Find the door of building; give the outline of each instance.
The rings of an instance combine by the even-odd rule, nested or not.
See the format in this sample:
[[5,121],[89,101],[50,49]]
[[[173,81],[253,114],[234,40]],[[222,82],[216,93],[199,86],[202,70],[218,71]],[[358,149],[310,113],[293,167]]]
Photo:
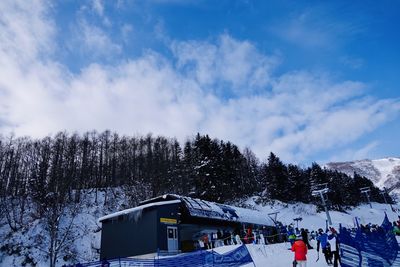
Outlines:
[[178,246],[178,234],[177,227],[175,226],[167,226],[167,233],[168,251],[170,252],[177,251],[179,247]]

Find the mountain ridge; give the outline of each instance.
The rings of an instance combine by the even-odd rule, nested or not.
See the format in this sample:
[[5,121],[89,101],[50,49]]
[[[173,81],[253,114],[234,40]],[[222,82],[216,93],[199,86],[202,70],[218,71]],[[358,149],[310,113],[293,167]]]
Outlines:
[[377,187],[381,189],[385,188],[396,193],[400,193],[400,157],[386,157],[379,159],[367,159],[351,161],[339,162],[330,162],[324,165],[326,168],[339,171],[347,174],[348,175],[353,175],[355,172],[362,176],[364,176],[372,181]]

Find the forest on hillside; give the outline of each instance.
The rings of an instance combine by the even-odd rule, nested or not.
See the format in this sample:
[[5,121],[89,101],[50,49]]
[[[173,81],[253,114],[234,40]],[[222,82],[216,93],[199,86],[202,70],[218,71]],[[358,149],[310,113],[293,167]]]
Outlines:
[[356,174],[352,177],[339,172],[321,168],[318,164],[314,163],[310,167],[304,168],[291,164],[284,164],[272,151],[265,162],[260,161],[250,149],[246,148],[242,151],[234,144],[199,134],[182,145],[175,139],[159,136],[123,136],[107,131],[100,133],[94,131],[80,135],[61,132],[52,137],[37,139],[27,137],[17,138],[10,136],[0,138],[0,195],[1,199],[13,197],[29,197],[40,206],[50,203],[54,197],[59,201],[79,201],[79,189],[105,190],[109,188],[121,187],[136,193],[131,196],[133,205],[142,199],[168,193],[176,193],[218,202],[226,202],[252,195],[260,195],[265,199],[275,199],[287,202],[319,203],[319,199],[312,197],[311,191],[319,184],[327,183],[330,190],[328,195],[331,207],[338,209],[359,204],[366,201],[365,197],[360,193],[359,188],[369,186],[371,190],[371,199],[378,202],[383,202],[381,191],[373,185],[371,181]]

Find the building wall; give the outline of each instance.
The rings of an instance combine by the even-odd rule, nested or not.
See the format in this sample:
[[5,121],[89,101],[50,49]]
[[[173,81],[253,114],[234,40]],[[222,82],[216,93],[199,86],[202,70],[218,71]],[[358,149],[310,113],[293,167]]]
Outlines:
[[143,211],[141,216],[136,222],[132,219],[129,220],[129,216],[125,215],[110,219],[102,222],[101,248],[100,257],[102,259],[108,259],[119,258],[152,253],[157,251],[158,244],[157,229],[158,223],[157,209],[149,209]]
[[[160,206],[158,210],[158,216],[157,220],[158,228],[158,248],[161,250],[168,250],[167,237],[167,226],[176,226],[178,227],[178,231],[179,233],[179,228],[178,223],[179,217],[178,215],[180,203],[176,204],[175,204]],[[177,224],[171,223],[162,223],[159,219],[164,218],[176,220]],[[178,239],[179,249],[181,249],[180,246],[180,237],[178,234]]]

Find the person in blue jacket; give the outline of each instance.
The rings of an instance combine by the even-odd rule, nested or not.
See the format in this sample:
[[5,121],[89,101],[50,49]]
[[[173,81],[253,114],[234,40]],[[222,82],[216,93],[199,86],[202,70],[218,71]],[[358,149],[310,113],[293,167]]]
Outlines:
[[329,243],[328,242],[328,236],[326,232],[325,234],[321,228],[318,231],[317,238],[316,236],[317,244],[317,252],[319,252],[319,248],[321,247],[323,253],[327,264],[332,264],[332,256]]
[[290,229],[287,232],[287,236],[289,241],[291,245],[291,247],[294,243],[296,238],[296,234],[294,232],[292,228],[288,228]]

